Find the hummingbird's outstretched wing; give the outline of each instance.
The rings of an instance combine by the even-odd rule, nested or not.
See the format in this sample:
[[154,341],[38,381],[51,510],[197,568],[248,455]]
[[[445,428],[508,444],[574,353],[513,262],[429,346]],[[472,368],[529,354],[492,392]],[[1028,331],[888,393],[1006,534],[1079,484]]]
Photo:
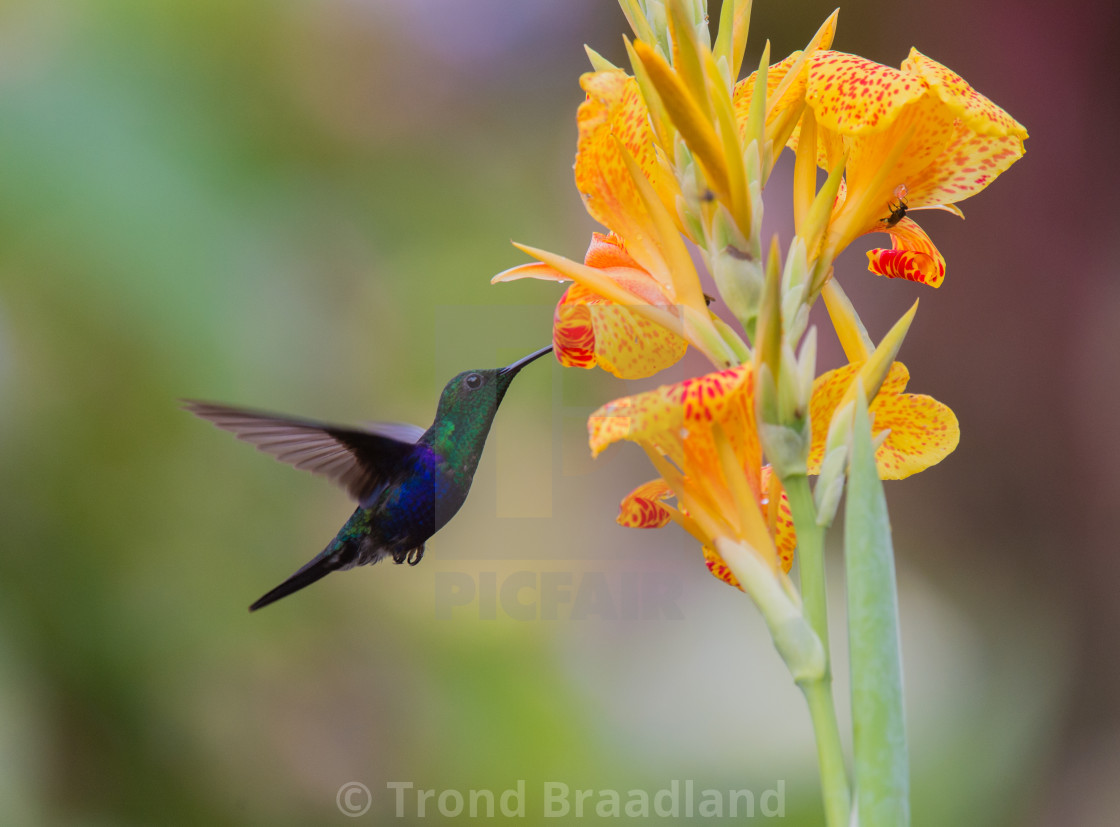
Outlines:
[[326,476],[346,489],[359,502],[385,480],[401,460],[411,452],[423,429],[407,424],[371,424],[360,430],[214,403],[186,400],[182,404],[187,410],[293,466]]

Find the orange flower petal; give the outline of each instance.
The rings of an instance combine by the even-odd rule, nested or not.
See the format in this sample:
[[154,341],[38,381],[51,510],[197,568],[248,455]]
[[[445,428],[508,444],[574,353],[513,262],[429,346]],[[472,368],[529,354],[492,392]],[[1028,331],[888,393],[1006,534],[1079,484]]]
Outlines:
[[592,240],[584,257],[584,263],[589,266],[602,269],[606,268],[621,267],[635,269],[640,269],[640,265],[627,251],[624,243],[618,235],[592,232]]
[[662,501],[676,495],[663,479],[657,478],[636,488],[622,500],[617,521],[620,526],[635,528],[661,528],[671,521],[669,513],[662,505]]
[[904,218],[888,231],[892,240],[892,249],[875,249],[868,251],[869,265],[868,269],[873,273],[890,278],[901,278],[925,284],[935,288],[940,286],[945,277],[945,261],[926,233],[912,219]]
[[629,152],[645,175],[659,192],[665,188],[656,156],[653,130],[636,80],[620,70],[586,73],[579,80],[588,97],[576,113],[579,135],[575,168],[575,182],[589,213],[598,221],[629,241],[632,256],[649,272],[665,277],[664,258],[657,244],[652,220],[630,175],[619,148],[620,143]]

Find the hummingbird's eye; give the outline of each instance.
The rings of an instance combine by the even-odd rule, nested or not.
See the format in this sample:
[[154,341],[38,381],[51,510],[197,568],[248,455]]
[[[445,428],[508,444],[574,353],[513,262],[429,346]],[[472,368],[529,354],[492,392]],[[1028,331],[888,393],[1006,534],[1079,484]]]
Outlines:
[[466,376],[465,383],[468,389],[475,390],[482,386],[483,382],[483,377],[477,373],[473,373]]

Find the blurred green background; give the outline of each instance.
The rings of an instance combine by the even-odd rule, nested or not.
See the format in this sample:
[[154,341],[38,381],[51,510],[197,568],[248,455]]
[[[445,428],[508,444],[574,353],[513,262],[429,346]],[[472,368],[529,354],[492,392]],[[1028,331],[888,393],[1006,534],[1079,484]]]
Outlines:
[[[439,388],[455,371],[503,364],[547,342],[555,285],[488,286],[490,275],[523,261],[510,238],[579,258],[593,228],[570,181],[584,42],[621,63],[624,19],[608,0],[6,0],[0,4],[0,824],[353,824],[341,809],[362,804],[359,781],[373,794],[366,824],[394,818],[392,781],[437,790],[506,789],[526,780],[526,822],[539,821],[544,781],[581,788],[655,791],[691,778],[698,789],[784,789],[785,824],[819,823],[816,761],[806,712],[749,602],[707,575],[693,542],[677,531],[627,532],[613,523],[619,497],[653,474],[643,456],[622,446],[592,463],[584,441],[584,416],[604,400],[704,368],[697,360],[644,384],[538,364],[517,379],[500,413],[470,501],[415,569],[386,565],[335,576],[252,617],[245,607],[321,549],[351,510],[345,496],[323,481],[282,466],[177,409],[179,397],[202,397],[328,419],[430,421]],[[842,258],[837,271],[876,337],[918,296],[922,306],[904,352],[914,389],[950,403],[963,422],[961,448],[939,467],[888,490],[900,563],[916,825],[1114,825],[1120,808],[1120,742],[1116,517],[1120,356],[1116,176],[1115,6],[1091,0],[1079,15],[1041,2],[855,2],[843,5],[836,47],[897,66],[912,44],[957,70],[1031,129],[1026,159],[965,207],[968,223],[940,213],[922,219],[950,264],[940,291],[871,278],[858,249]],[[832,8],[828,2],[757,2],[748,63],[768,36],[778,57],[802,45]],[[789,240],[788,167],[772,182],[767,223]],[[500,587],[525,581],[529,619],[514,617]],[[821,361],[836,364],[839,350],[826,332]]]

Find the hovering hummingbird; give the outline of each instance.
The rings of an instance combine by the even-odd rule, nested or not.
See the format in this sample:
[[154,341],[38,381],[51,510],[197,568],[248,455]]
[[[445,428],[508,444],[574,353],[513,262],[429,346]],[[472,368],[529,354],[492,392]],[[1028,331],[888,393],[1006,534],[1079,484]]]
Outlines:
[[355,429],[206,402],[184,401],[184,408],[291,465],[326,476],[347,489],[360,505],[322,552],[249,607],[252,612],[303,588],[334,571],[375,563],[389,555],[397,563],[419,564],[424,552],[425,542],[455,515],[467,497],[493,418],[514,376],[525,366],[553,350],[550,345],[502,368],[462,372],[449,381],[442,392],[433,424],[426,431],[408,424],[378,423]]

